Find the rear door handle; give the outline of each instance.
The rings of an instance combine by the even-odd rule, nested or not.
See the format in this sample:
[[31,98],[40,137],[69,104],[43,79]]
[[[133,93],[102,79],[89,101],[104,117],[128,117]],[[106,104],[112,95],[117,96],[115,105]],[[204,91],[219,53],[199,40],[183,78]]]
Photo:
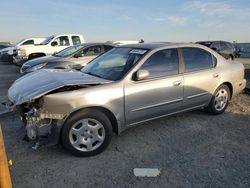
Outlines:
[[218,72],[217,74],[216,72],[213,76],[214,78],[218,78],[219,76]]
[[175,86],[180,86],[182,83],[182,81],[180,80],[176,81],[172,84]]

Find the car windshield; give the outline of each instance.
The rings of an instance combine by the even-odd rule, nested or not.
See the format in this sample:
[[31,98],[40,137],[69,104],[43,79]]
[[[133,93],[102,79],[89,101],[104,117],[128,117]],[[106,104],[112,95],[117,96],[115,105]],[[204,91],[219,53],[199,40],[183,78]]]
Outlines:
[[78,45],[70,47],[69,47],[59,52],[54,54],[54,56],[61,57],[65,57],[73,54],[83,47],[82,45]]
[[39,44],[43,45],[47,45],[54,37],[55,36],[51,36],[47,37],[44,41]]
[[98,77],[109,80],[115,81],[119,80],[144,56],[147,52],[147,50],[143,49],[137,49],[125,47],[116,47],[118,48],[114,48],[95,59],[81,70],[84,74],[85,73]]

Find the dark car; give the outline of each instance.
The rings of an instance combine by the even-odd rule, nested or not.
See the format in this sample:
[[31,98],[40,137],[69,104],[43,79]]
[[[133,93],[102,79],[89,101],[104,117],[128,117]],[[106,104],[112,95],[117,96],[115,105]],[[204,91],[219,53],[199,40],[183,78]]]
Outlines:
[[250,58],[250,43],[235,43],[235,46],[237,50],[237,54],[238,53],[240,58]]
[[108,51],[114,47],[113,45],[104,43],[85,43],[83,44],[77,45],[69,47],[65,49],[50,56],[41,57],[36,59],[30,60],[23,64],[20,70],[21,74],[25,74],[36,71],[40,69],[74,69],[79,70],[89,63],[91,60],[103,53]]
[[9,59],[10,59],[8,54],[7,53],[7,52],[12,45],[8,42],[0,42],[0,60],[5,61],[9,61]]
[[6,42],[0,42],[0,50],[4,48],[6,48],[12,46],[10,43]]
[[233,44],[229,42],[223,41],[201,41],[197,42],[197,43],[208,47],[212,49],[221,55],[225,58],[231,60],[233,60],[236,56],[236,50]]

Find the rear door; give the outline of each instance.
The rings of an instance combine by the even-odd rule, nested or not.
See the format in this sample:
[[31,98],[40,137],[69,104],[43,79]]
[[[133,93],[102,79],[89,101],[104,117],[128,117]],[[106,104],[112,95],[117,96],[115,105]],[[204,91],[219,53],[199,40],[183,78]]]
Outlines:
[[79,36],[71,36],[72,44],[75,45],[81,44],[81,41]]
[[154,53],[144,63],[139,70],[148,70],[150,75],[147,79],[139,81],[135,81],[131,80],[125,84],[125,109],[126,123],[131,124],[157,117],[167,114],[175,112],[181,109],[182,105],[183,97],[183,75],[179,73],[179,59],[177,49],[166,49]]
[[183,105],[186,109],[204,105],[208,104],[211,99],[213,92],[219,83],[220,77],[219,71],[217,70],[216,65],[217,61],[215,57],[209,52],[203,49],[199,48],[189,47],[181,48],[182,55],[184,64],[184,101]]

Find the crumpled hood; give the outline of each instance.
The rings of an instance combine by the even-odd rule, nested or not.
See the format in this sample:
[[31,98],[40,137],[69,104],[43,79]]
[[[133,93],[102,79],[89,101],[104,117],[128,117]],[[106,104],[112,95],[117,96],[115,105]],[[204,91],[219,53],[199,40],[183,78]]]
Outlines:
[[46,63],[59,60],[63,58],[60,57],[52,56],[43,56],[45,57],[41,57],[33,59],[28,61],[23,64],[24,65],[32,67],[37,65],[39,64]]
[[8,91],[8,97],[11,102],[15,105],[19,105],[23,103],[27,102],[40,97],[48,93],[49,92],[65,86],[75,85],[94,84],[99,84],[108,83],[112,81],[96,77],[83,73],[79,71],[61,70],[55,70],[43,69],[33,73],[25,75],[14,82]]

